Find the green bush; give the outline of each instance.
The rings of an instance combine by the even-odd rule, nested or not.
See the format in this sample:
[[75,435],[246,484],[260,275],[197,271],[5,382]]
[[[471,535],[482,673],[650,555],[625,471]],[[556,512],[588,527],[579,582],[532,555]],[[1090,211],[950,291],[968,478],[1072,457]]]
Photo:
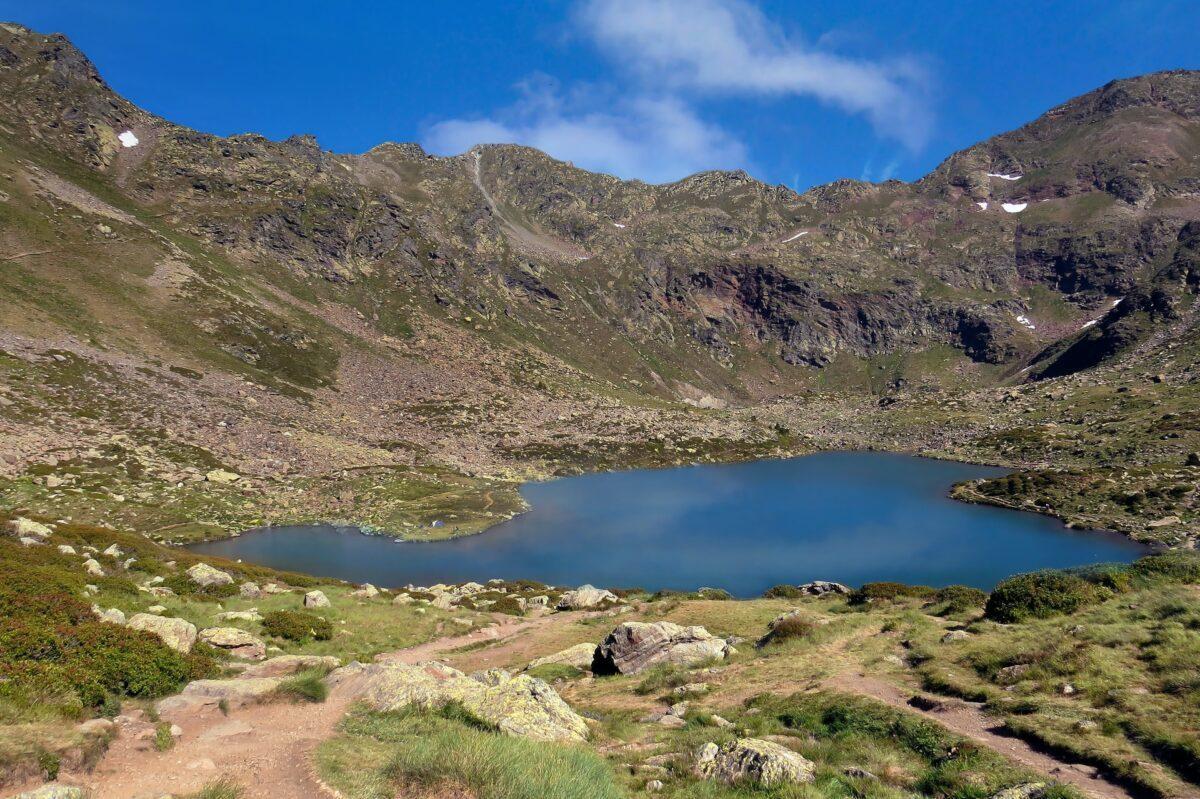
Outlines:
[[185,573],[180,572],[166,577],[162,585],[170,589],[180,596],[187,596],[205,600],[217,600],[226,598],[239,594],[239,589],[236,583],[232,584],[202,586],[196,583]]
[[973,587],[961,585],[952,585],[937,590],[932,599],[933,603],[942,606],[941,613],[960,613],[974,609],[981,608],[986,604],[988,597],[987,593]]
[[1069,614],[1097,600],[1099,596],[1097,587],[1078,576],[1063,572],[1044,571],[1018,575],[1001,582],[990,595],[985,607],[985,617],[1003,623],[1017,623],[1029,618],[1043,618],[1061,614]]
[[733,599],[732,595],[726,590],[718,588],[702,587],[695,592],[700,599],[707,600],[728,601]]
[[1132,572],[1148,580],[1194,584],[1200,582],[1200,553],[1187,551],[1171,551],[1145,556],[1136,561],[1129,567]]
[[788,640],[807,637],[816,629],[816,624],[796,614],[786,616],[778,620],[764,639],[764,643],[776,643]]
[[768,599],[794,599],[802,597],[803,593],[797,586],[784,584],[780,584],[772,587],[763,592],[762,597]]
[[333,634],[332,625],[327,619],[308,612],[283,610],[266,613],[261,624],[266,634],[296,642],[305,642],[311,640],[323,641],[330,640]]
[[851,593],[848,600],[849,604],[864,604],[877,601],[894,601],[899,599],[916,598],[928,599],[935,594],[935,589],[927,586],[915,586],[894,582],[871,582],[865,584]]
[[524,611],[515,597],[509,596],[503,596],[498,599],[490,606],[486,610],[490,612],[494,612],[517,616],[524,615]]
[[552,663],[534,667],[524,672],[530,676],[549,682],[560,679],[573,679],[582,676],[584,672],[572,665],[560,663]]

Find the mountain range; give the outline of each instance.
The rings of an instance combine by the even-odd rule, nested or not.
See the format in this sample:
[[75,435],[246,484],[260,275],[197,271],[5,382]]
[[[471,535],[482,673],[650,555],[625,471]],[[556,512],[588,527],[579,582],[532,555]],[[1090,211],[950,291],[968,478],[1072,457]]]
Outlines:
[[1200,72],[1172,71],[1119,80],[1064,103],[1028,124],[953,154],[916,183],[842,180],[800,193],[736,172],[706,172],[660,186],[588,172],[524,146],[483,144],[457,157],[433,157],[414,144],[382,144],[363,154],[329,153],[308,135],[277,142],[252,134],[223,138],[176,125],[121,98],[66,37],[0,24],[0,501],[13,507],[67,507],[79,517],[137,523],[167,541],[221,535],[264,521],[338,518],[370,523],[413,537],[475,532],[522,509],[515,488],[523,479],[582,470],[783,455],[834,447],[881,447],[1005,464],[1020,470],[1009,480],[960,488],[962,497],[1025,507],[1167,543],[1192,543],[1197,434],[1195,293],[1200,287]]

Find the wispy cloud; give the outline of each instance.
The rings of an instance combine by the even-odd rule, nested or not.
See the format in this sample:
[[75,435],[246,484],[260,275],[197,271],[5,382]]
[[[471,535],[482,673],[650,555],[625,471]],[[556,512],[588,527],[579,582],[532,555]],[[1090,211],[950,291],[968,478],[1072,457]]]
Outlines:
[[747,165],[747,154],[743,145],[720,127],[703,121],[688,105],[676,97],[636,95],[628,99],[598,98],[596,91],[578,91],[565,95],[554,80],[541,77],[521,84],[522,98],[514,105],[482,118],[444,120],[428,128],[423,144],[435,153],[459,153],[479,143],[522,143],[587,169],[654,182],[673,180],[704,169],[733,168]]
[[925,144],[931,131],[932,117],[927,102],[928,75],[911,59],[869,61],[849,58],[811,47],[784,34],[756,7],[741,0],[588,0],[579,10],[579,21],[599,46],[612,55],[614,62],[636,73],[641,81],[695,93],[736,95],[807,96],[835,105],[849,112],[866,114],[881,134],[915,148]]
[[594,45],[613,62],[619,84],[562,87],[552,78],[537,75],[519,86],[521,97],[511,105],[477,117],[443,120],[428,127],[422,143],[435,154],[459,153],[479,143],[522,143],[589,169],[656,182],[678,179],[701,169],[749,167],[747,147],[721,125],[704,119],[699,109],[708,100],[733,97],[782,98],[806,96],[869,119],[878,135],[914,150],[927,142],[934,121],[927,102],[928,77],[914,60],[859,60],[836,54],[824,44],[809,45],[772,23],[757,7],[744,0],[581,0],[571,19],[576,34]]

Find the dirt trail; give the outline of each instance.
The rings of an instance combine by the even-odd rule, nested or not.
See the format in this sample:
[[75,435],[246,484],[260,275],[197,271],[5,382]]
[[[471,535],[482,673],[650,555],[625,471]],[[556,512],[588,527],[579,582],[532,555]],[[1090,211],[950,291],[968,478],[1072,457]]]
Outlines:
[[1122,787],[1097,775],[1091,767],[1071,764],[1037,751],[1020,739],[1002,734],[996,721],[988,717],[977,705],[960,700],[937,698],[932,709],[925,710],[909,704],[914,692],[882,679],[854,673],[844,673],[825,680],[823,686],[839,692],[868,696],[891,706],[918,713],[962,736],[977,742],[1005,756],[1014,762],[1054,780],[1072,785],[1088,795],[1100,799],[1132,799],[1132,795]]
[[[250,706],[231,711],[228,716],[216,713],[188,719],[180,724],[185,733],[173,748],[165,752],[139,748],[131,736],[118,738],[92,774],[62,775],[59,781],[88,788],[92,799],[134,799],[195,791],[223,776],[245,787],[246,799],[311,799],[337,795],[325,788],[311,771],[311,753],[319,743],[333,735],[337,724],[356,697],[356,685],[351,681],[338,685],[323,704],[280,703]],[[497,641],[497,651],[516,645],[515,637],[534,628],[573,623],[582,613],[561,613],[520,621],[508,615],[498,618],[499,625],[458,636],[439,639],[379,657],[411,663],[434,659],[460,647],[485,641]]]

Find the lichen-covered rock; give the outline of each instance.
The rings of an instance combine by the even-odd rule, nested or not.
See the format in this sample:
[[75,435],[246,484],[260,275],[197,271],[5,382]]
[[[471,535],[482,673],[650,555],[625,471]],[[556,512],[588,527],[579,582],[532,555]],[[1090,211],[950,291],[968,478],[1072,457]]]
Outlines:
[[546,665],[555,665],[559,664],[571,666],[583,670],[590,670],[595,655],[596,645],[588,643],[581,643],[556,653],[531,661],[526,668],[530,669]]
[[187,576],[196,584],[207,587],[212,586],[231,585],[234,581],[232,576],[223,571],[204,563],[197,563],[186,570]]
[[608,590],[598,589],[591,585],[583,585],[574,590],[565,592],[560,598],[556,606],[558,610],[576,610],[594,608],[609,603],[616,604],[620,599]]
[[97,616],[98,620],[105,623],[109,623],[121,626],[126,624],[126,616],[120,609],[116,608],[103,609],[99,606],[93,603],[92,608],[92,612]]
[[48,526],[24,517],[18,517],[9,522],[9,528],[17,537],[34,537],[42,539],[48,538],[52,535],[52,531]]
[[339,662],[338,658],[331,656],[301,655],[280,655],[250,666],[242,672],[242,677],[281,677],[291,675],[307,669],[325,669],[330,670],[338,667]]
[[306,608],[321,608],[330,607],[331,604],[325,593],[319,590],[312,590],[305,594],[303,600],[303,606]]
[[93,558],[89,558],[83,562],[84,569],[90,576],[103,577],[105,573],[99,562]]
[[365,583],[358,589],[352,592],[350,596],[357,598],[373,598],[379,595],[379,590],[373,585],[369,583]]
[[724,659],[734,651],[724,639],[714,636],[701,626],[684,627],[670,622],[625,622],[615,628],[596,649],[592,669],[597,674],[635,674],[659,663],[668,663],[688,667],[713,659]]
[[189,683],[180,694],[161,700],[156,706],[157,712],[164,717],[180,715],[219,707],[223,702],[226,708],[234,708],[267,700],[274,695],[280,684],[280,680],[266,677],[241,677],[232,679],[199,680]]
[[242,598],[252,599],[256,599],[263,596],[263,591],[257,583],[250,581],[239,584],[239,593]]
[[205,474],[206,481],[221,484],[230,484],[236,482],[241,479],[240,475],[236,473],[222,469],[213,469]]
[[132,629],[149,631],[159,637],[167,646],[180,652],[189,653],[197,638],[197,627],[183,619],[159,616],[146,613],[137,613],[127,621],[127,626]]
[[86,793],[82,788],[54,783],[50,783],[17,795],[14,799],[85,799]]
[[809,760],[777,743],[753,738],[739,738],[718,747],[715,743],[705,744],[698,752],[695,765],[696,774],[703,778],[720,781],[731,785],[743,782],[769,787],[789,783],[811,783],[815,777],[815,765]]
[[507,734],[549,741],[584,741],[588,735],[587,723],[567,705],[552,687],[543,681],[526,675],[513,675],[499,669],[468,676],[457,670],[441,664],[430,662],[415,666],[396,662],[379,662],[363,668],[364,685],[362,698],[374,710],[389,711],[411,706],[426,709],[437,708],[456,701],[469,712]]
[[244,630],[231,627],[212,627],[199,631],[199,639],[205,643],[223,650],[234,657],[247,660],[260,660],[265,657],[266,647],[264,642]]

